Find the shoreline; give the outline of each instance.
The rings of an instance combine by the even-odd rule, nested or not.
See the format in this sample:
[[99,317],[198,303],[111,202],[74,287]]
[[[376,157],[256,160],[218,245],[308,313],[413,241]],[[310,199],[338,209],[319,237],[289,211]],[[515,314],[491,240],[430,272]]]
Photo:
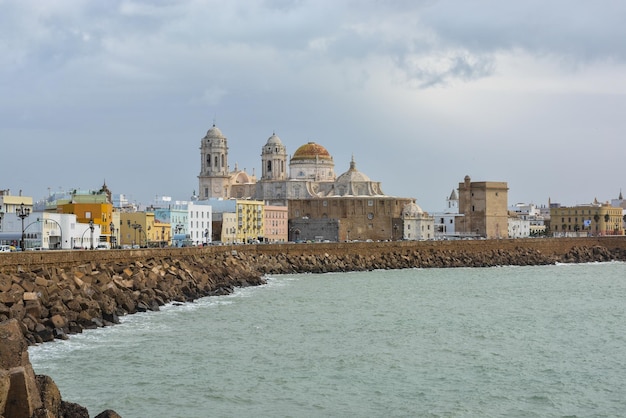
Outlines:
[[116,324],[121,316],[156,309],[170,302],[189,302],[201,297],[231,293],[235,287],[255,286],[265,283],[264,276],[274,274],[343,272],[385,269],[479,267],[514,265],[540,265],[602,261],[626,261],[626,237],[598,238],[503,240],[298,244],[213,246],[194,248],[91,251],[55,251],[0,254],[0,322],[10,319],[18,320],[25,337],[31,345],[53,340],[94,328]]

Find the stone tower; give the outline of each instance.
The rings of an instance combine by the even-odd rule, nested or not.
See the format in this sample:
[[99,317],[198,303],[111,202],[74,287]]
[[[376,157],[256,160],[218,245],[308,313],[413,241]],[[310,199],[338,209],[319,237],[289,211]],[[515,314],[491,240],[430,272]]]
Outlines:
[[286,149],[279,137],[274,132],[262,149],[261,160],[262,158],[262,173],[261,180],[275,181],[279,180],[283,181],[287,179],[287,154]]
[[228,154],[228,148],[227,139],[215,125],[214,123],[205,136],[201,141],[200,151],[201,157],[201,170],[198,177],[199,181],[199,197],[201,200],[211,198],[224,198],[228,197],[228,183],[229,177]]

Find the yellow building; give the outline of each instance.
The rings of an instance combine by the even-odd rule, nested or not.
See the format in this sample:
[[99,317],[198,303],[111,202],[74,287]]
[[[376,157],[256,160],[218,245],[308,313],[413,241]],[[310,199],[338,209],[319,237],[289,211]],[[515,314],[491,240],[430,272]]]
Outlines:
[[263,239],[264,231],[264,204],[262,201],[250,200],[236,200],[236,211],[237,221],[236,242],[252,243]]
[[550,222],[552,233],[556,236],[587,236],[591,235],[595,236],[610,235],[624,235],[622,208],[610,206],[608,203],[601,204],[596,201],[592,204],[584,205],[580,205],[572,207],[554,207],[550,208]]
[[155,220],[154,212],[120,212],[119,236],[120,246],[158,247],[167,246],[171,244],[171,224],[160,222]]
[[57,212],[64,214],[75,214],[78,223],[88,223],[91,221],[100,226],[101,236],[101,240],[111,243],[111,238],[113,235],[111,226],[114,226],[113,211],[113,205],[109,202],[98,201],[98,195],[86,195],[86,199],[82,196],[74,196],[70,202],[59,202],[57,205]]

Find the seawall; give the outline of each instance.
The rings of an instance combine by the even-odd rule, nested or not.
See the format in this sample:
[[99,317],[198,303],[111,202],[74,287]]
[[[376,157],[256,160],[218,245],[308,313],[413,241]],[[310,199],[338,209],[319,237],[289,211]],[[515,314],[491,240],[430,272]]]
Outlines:
[[595,237],[597,238],[399,242],[345,243],[214,246],[205,247],[92,251],[55,251],[12,253],[0,253],[0,322],[16,318],[30,344],[48,341],[87,329],[117,323],[119,316],[147,310],[157,310],[165,303],[191,301],[204,296],[227,294],[237,287],[263,284],[265,274],[310,273],[409,268],[480,267],[503,265],[541,265],[559,262],[578,262],[626,260],[626,237]]

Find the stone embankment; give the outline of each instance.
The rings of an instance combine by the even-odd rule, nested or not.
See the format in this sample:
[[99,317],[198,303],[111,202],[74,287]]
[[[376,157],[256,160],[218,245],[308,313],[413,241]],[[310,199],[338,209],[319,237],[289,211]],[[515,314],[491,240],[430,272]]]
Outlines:
[[[69,334],[117,323],[120,316],[148,310],[156,311],[166,303],[191,301],[204,296],[229,294],[234,288],[264,284],[266,275],[292,273],[313,273],[412,268],[475,267],[510,265],[538,265],[619,260],[626,261],[626,237],[609,238],[466,241],[258,245],[171,249],[91,251],[61,251],[13,253],[0,253],[0,322],[9,321],[12,334],[0,329],[0,385],[0,417],[87,417],[77,405],[65,404],[67,408],[74,408],[75,412],[59,414],[61,402],[53,382],[48,377],[36,377],[23,354],[11,354],[3,349],[8,334],[14,335],[16,326],[24,337],[22,344],[32,344],[67,338]],[[11,405],[22,404],[23,397],[28,397],[28,411],[15,415]],[[51,405],[53,412],[32,412],[41,410],[40,404]],[[118,415],[111,411],[105,411],[101,417]],[[22,360],[6,363],[5,357]]]
[[90,251],[65,251],[13,254],[0,253],[0,320],[17,319],[30,345],[65,337],[72,333],[117,323],[120,316],[148,310],[156,311],[166,303],[191,301],[204,296],[228,294],[236,287],[263,284],[265,275],[292,273],[313,273],[413,268],[478,267],[505,265],[542,265],[560,262],[580,262],[626,260],[626,237],[601,239],[559,239],[465,241],[453,242],[421,242],[255,245],[173,249]]

